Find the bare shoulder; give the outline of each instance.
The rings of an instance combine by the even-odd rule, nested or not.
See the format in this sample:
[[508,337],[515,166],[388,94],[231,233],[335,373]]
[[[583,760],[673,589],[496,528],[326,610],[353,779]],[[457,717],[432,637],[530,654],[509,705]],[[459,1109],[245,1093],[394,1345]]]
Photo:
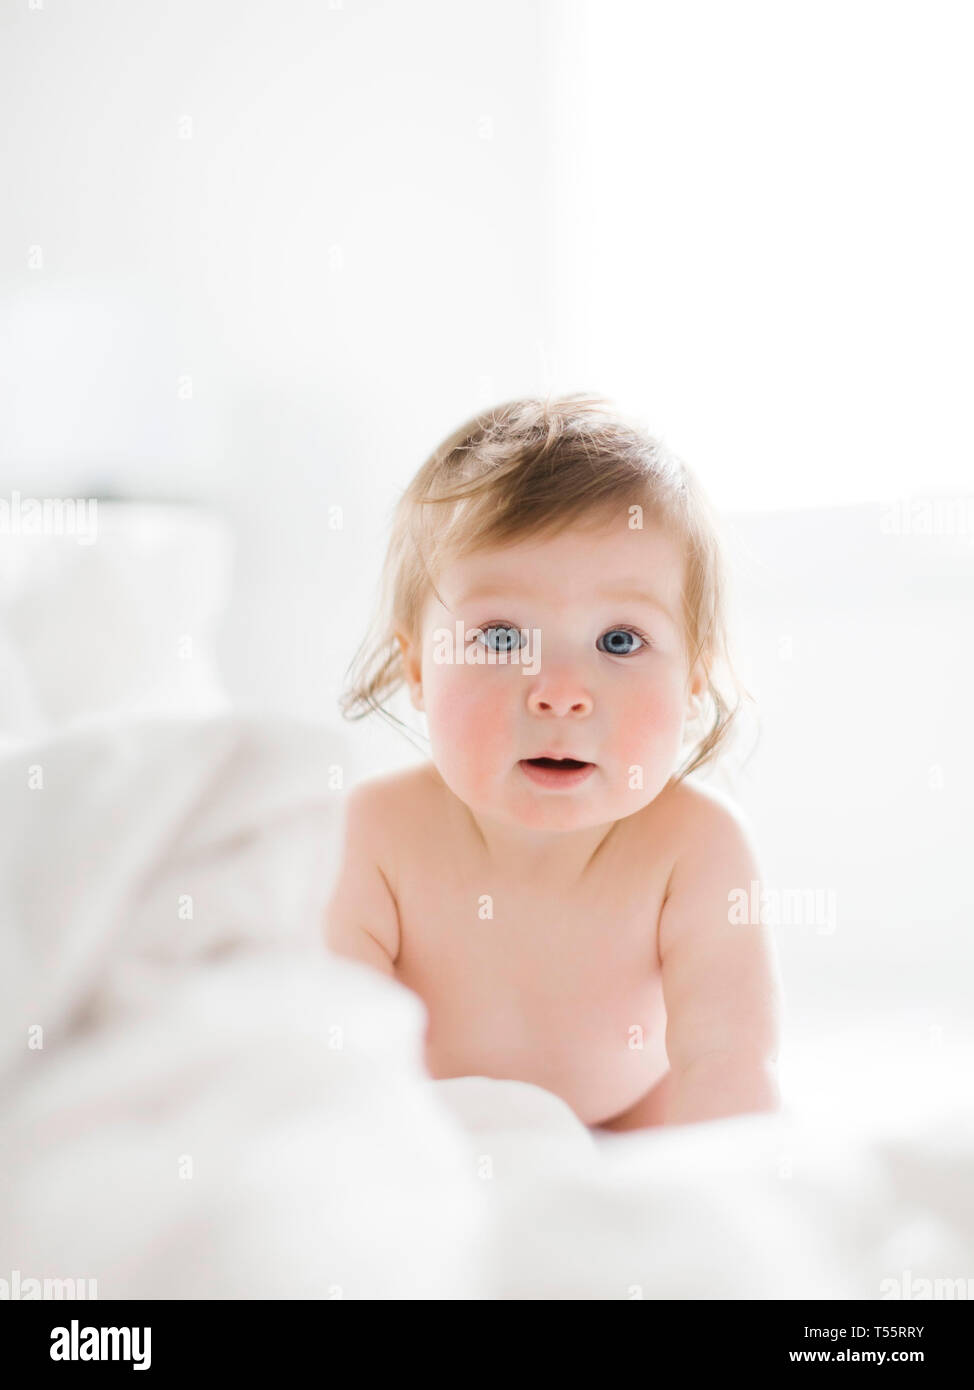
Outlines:
[[749,818],[740,806],[729,795],[703,784],[684,780],[670,785],[663,794],[668,800],[668,814],[674,824],[679,859],[694,861],[713,858],[715,851],[736,856],[754,857],[754,834]]
[[753,834],[746,816],[733,799],[708,787],[683,781],[666,789],[673,797],[672,815],[675,823],[673,866],[668,882],[660,924],[659,947],[662,956],[678,938],[694,939],[725,921],[731,894],[761,877]]
[[369,777],[355,784],[348,793],[347,800],[350,810],[353,806],[360,814],[365,811],[387,822],[403,813],[415,814],[418,807],[436,796],[442,783],[433,763],[428,762],[391,773]]
[[430,762],[362,780],[350,789],[346,796],[346,819],[347,833],[358,838],[367,838],[376,861],[391,883],[398,882],[398,867],[402,855],[414,851],[416,842],[435,820],[441,807],[444,787],[434,764]]
[[695,1058],[714,1053],[775,1057],[780,1026],[780,987],[772,935],[762,920],[739,922],[731,910],[742,894],[749,900],[754,882],[761,879],[751,828],[743,811],[731,798],[705,786],[683,782],[677,789],[680,823],[679,848],[660,919],[657,943],[667,1015],[666,1049],[673,1071],[683,1070]]
[[370,778],[354,785],[345,795],[343,860],[325,911],[325,941],[333,951],[378,967],[383,973],[392,975],[401,945],[398,903],[398,868],[401,854],[409,849],[404,839],[408,827],[424,824],[423,800],[429,796],[429,775],[424,768],[412,768],[392,774]]

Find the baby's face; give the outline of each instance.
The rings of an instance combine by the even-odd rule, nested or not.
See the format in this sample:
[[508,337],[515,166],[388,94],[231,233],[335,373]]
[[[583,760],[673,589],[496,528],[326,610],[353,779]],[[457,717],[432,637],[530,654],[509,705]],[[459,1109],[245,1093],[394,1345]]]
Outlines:
[[[633,531],[624,512],[619,522],[573,528],[549,540],[531,540],[469,556],[443,569],[436,584],[443,602],[431,595],[424,610],[421,651],[404,643],[404,663],[414,705],[426,712],[433,759],[445,783],[477,814],[535,829],[572,830],[616,820],[640,810],[657,796],[675,770],[690,699],[703,688],[703,673],[688,674],[681,610],[685,562],[679,545],[655,521]],[[539,770],[531,761],[547,753],[591,764],[580,773]]]

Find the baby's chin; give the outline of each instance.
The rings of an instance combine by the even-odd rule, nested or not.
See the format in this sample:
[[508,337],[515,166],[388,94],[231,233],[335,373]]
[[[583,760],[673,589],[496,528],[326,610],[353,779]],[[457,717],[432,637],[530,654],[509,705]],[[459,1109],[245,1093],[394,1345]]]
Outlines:
[[631,790],[625,782],[622,786],[608,786],[600,768],[579,786],[553,790],[519,782],[520,774],[506,781],[468,779],[454,769],[454,776],[443,778],[473,813],[512,827],[520,827],[526,830],[564,832],[583,830],[623,819],[643,808],[656,795],[654,790]]
[[608,824],[622,819],[642,809],[653,798],[643,792],[626,796],[615,795],[587,796],[571,793],[564,796],[540,797],[534,800],[512,799],[505,807],[492,813],[500,820],[504,814],[509,823],[521,825],[526,829],[561,831],[575,831]]
[[579,831],[611,823],[621,818],[622,813],[601,802],[584,805],[547,804],[539,806],[521,806],[492,812],[497,820],[504,819],[507,824],[531,831],[548,831],[553,833]]

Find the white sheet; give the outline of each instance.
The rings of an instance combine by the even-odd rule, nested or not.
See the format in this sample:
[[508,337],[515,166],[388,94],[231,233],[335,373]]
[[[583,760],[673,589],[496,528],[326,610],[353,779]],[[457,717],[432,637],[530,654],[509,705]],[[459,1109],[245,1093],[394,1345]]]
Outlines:
[[835,1065],[792,1088],[788,1113],[616,1136],[588,1131],[561,1100],[534,1085],[477,1077],[432,1083],[421,1068],[425,1006],[401,986],[321,949],[320,914],[337,862],[342,791],[328,788],[344,758],[340,737],[298,725],[229,718],[103,725],[9,754],[0,765],[0,813],[7,831],[0,849],[1,1136],[0,1276],[96,1279],[98,1297],[594,1298],[713,1297],[883,1297],[885,1279],[910,1292],[918,1278],[974,1277],[974,1211],[969,1197],[974,1131],[964,1048],[917,1058],[899,1106],[825,1109],[821,1096],[856,1095],[865,1031],[835,1052]]

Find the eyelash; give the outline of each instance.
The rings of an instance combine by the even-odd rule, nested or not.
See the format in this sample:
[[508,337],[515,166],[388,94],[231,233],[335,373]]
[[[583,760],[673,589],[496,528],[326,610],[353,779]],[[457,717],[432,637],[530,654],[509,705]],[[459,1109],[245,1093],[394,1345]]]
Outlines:
[[[629,632],[640,638],[646,649],[653,649],[655,645],[651,639],[641,630],[633,625],[621,623],[612,625],[600,636],[608,632],[621,631]],[[485,632],[493,628],[511,628],[520,631],[518,625],[507,620],[492,620],[478,625],[478,631]],[[623,654],[615,653],[602,653],[608,655],[617,655],[627,659],[637,654],[635,652]],[[472,641],[480,640],[475,637]]]

